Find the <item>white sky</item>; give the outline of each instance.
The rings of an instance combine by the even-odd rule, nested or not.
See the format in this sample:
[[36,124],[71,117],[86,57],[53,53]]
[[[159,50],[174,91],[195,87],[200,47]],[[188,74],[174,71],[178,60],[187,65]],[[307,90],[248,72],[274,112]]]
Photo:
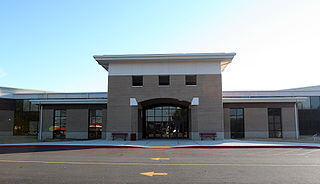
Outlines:
[[291,88],[316,85],[320,85],[320,61],[318,56],[319,52],[320,36],[320,1],[302,1],[296,2],[292,1],[292,3],[284,3],[279,6],[275,6],[271,4],[262,4],[261,7],[255,7],[252,13],[248,12],[247,18],[239,17],[242,21],[234,19],[234,23],[230,28],[230,33],[233,39],[226,43],[230,46],[230,50],[234,50],[237,54],[233,63],[228,66],[223,75],[223,90],[269,90]]
[[226,52],[237,52],[233,62],[224,70],[222,78],[223,90],[272,90],[320,85],[320,60],[318,56],[320,40],[320,0],[210,0],[194,1],[190,0],[136,1],[61,1],[36,1],[0,1],[0,21],[2,26],[0,30],[0,86],[35,89],[62,92],[107,91],[107,72],[93,60],[93,55],[118,54],[183,53]]

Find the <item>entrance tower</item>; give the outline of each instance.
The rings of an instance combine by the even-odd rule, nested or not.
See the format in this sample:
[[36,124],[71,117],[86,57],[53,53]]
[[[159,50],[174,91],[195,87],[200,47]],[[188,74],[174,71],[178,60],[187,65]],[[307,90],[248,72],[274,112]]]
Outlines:
[[232,60],[236,53],[203,53],[199,54],[160,54],[138,55],[98,55],[94,56],[95,60],[108,71],[108,94],[107,117],[106,134],[102,135],[107,139],[111,139],[113,133],[120,132],[136,134],[138,139],[147,138],[169,138],[200,139],[199,133],[214,132],[217,134],[217,139],[223,139],[224,135],[222,94],[221,73]]

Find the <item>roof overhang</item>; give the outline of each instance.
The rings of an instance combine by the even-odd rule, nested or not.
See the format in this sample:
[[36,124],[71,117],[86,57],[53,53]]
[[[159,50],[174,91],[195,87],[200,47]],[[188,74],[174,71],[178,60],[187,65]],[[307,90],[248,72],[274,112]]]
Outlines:
[[121,62],[125,63],[132,62],[169,62],[167,61],[174,62],[188,62],[188,61],[192,62],[196,61],[221,62],[221,71],[223,71],[232,60],[236,53],[186,53],[184,54],[143,54],[121,55],[93,55],[94,59],[108,71],[109,69],[109,64],[112,63],[117,63]]
[[45,100],[31,100],[29,101],[33,104],[65,104],[107,104],[107,99],[53,99],[47,100],[43,99]]
[[305,97],[282,97],[280,98],[223,98],[223,103],[301,103],[308,99]]

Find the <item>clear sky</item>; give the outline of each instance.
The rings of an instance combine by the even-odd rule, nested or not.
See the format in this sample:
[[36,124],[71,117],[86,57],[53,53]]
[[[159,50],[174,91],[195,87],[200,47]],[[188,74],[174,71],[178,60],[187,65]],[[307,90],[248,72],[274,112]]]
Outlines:
[[143,1],[135,0],[109,0],[90,0],[86,1],[76,0],[49,1],[43,0],[0,0],[0,86],[66,92],[107,91],[107,72],[95,62],[92,55],[115,54],[179,53],[218,52],[237,52],[233,61],[223,73],[223,90],[271,90],[316,85],[320,85],[320,60],[318,56],[320,47],[320,1],[304,0],[298,1],[290,0],[286,1],[276,0],[223,0],[219,1],[209,0],[196,0],[192,1],[184,0],[147,0]]

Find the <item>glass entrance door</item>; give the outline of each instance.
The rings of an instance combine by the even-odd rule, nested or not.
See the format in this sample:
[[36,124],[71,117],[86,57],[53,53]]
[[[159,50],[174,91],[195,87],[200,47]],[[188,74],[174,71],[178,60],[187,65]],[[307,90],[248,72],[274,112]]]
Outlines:
[[232,139],[243,138],[245,137],[244,126],[244,116],[243,109],[241,108],[235,109],[237,108],[231,108],[230,111],[230,122],[231,126],[230,127],[231,133],[231,137]]
[[145,137],[148,138],[188,138],[188,109],[186,108],[177,107],[173,106],[157,106],[159,107],[150,108],[145,110]]

